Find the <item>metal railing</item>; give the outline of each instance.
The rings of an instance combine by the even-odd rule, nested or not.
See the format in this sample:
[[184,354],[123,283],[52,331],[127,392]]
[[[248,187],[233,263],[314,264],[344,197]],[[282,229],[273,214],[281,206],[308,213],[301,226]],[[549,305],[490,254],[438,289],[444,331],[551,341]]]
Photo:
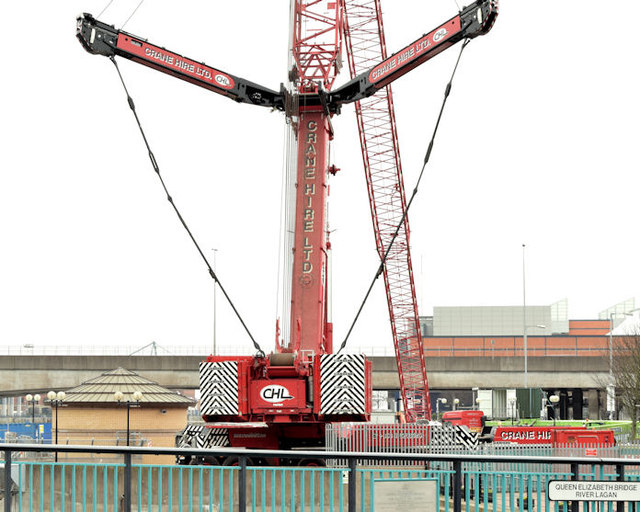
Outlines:
[[[528,455],[426,454],[314,452],[221,449],[215,450],[138,447],[111,447],[16,445],[0,444],[0,451],[4,452],[4,471],[0,480],[1,501],[5,512],[29,510],[74,510],[111,511],[152,510],[245,511],[288,510],[373,512],[382,482],[431,482],[435,491],[435,502],[412,510],[467,512],[478,511],[534,510],[541,512],[578,510],[577,503],[548,502],[546,490],[550,480],[585,480],[640,481],[639,459],[570,456]],[[85,463],[23,462],[16,457],[16,450],[34,452],[45,450],[75,454],[116,454],[124,458],[122,463]],[[235,457],[238,466],[186,466],[132,463],[132,457],[174,456],[179,454]],[[346,467],[248,466],[249,460],[262,461],[270,459],[346,459]],[[398,469],[373,467],[383,461],[416,462],[420,467]],[[627,510],[625,502],[617,502],[616,512]],[[612,504],[607,501],[605,510],[612,512]]]
[[[194,346],[190,345],[170,346],[142,347],[107,345],[51,346],[30,344],[14,346],[0,346],[0,355],[21,355],[25,356],[60,355],[168,356],[175,355],[205,357],[213,352],[210,345]],[[489,357],[522,357],[524,353],[523,338],[518,336],[438,336],[423,338],[425,356],[432,357],[476,356]],[[555,336],[528,336],[527,353],[529,357],[606,357],[609,352],[609,341],[607,336],[595,335],[557,335]],[[394,347],[390,343],[378,344],[374,343],[362,346],[351,345],[347,347],[347,353],[362,353],[372,357],[395,357]],[[218,355],[252,355],[256,350],[249,344],[237,346],[217,347]],[[620,336],[613,336],[613,349],[620,353]]]
[[[198,346],[186,345],[161,347],[162,349],[155,352],[148,349],[144,351],[139,347],[124,345],[71,345],[67,346],[57,345],[19,345],[15,346],[0,346],[0,355],[13,356],[19,355],[24,356],[85,356],[100,355],[123,356],[169,356],[176,355],[205,357],[212,353],[212,346]],[[255,353],[255,349],[248,347],[241,347],[221,347],[216,350],[221,355],[249,355]]]

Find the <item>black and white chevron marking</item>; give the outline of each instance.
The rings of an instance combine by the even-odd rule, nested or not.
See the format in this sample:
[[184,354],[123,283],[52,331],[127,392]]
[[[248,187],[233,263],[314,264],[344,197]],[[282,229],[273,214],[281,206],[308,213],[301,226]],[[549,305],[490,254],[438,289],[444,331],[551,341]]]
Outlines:
[[201,393],[200,410],[202,415],[235,415],[239,414],[238,367],[237,362],[233,361],[225,362],[202,362],[199,369],[200,377],[200,389]]
[[445,425],[441,426],[432,426],[430,430],[430,445],[437,446],[463,447],[472,450],[477,450],[479,443],[479,437],[478,433],[472,433],[465,426],[453,425]]
[[227,429],[213,428],[204,428],[202,433],[197,438],[198,448],[221,447],[230,446]]
[[202,425],[187,425],[180,435],[176,440],[176,447],[182,448],[195,446],[195,438],[202,428]]
[[207,428],[203,425],[187,425],[177,443],[177,446],[182,448],[186,447],[197,448],[222,447],[229,446],[228,432],[227,429],[213,428]]
[[325,415],[348,414],[366,414],[365,381],[365,355],[349,355],[331,354],[321,356],[321,408],[320,413]]

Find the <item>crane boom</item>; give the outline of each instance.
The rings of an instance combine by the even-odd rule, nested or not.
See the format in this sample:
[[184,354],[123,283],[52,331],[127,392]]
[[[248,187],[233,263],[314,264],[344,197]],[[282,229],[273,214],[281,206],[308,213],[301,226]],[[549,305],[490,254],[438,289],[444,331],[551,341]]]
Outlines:
[[76,35],[82,45],[89,53],[111,57],[117,55],[228,97],[235,101],[284,110],[283,94],[188,58],[159,46],[154,45],[141,38],[120,30],[97,20],[90,14],[84,13],[77,18]]
[[[403,217],[406,206],[406,201],[391,88],[386,86],[376,94],[356,102],[355,107],[376,246],[379,256],[383,258]],[[404,410],[408,421],[429,420],[431,413],[427,376],[418,313],[409,243],[409,222],[406,218],[388,255],[383,271],[387,301]],[[368,71],[372,63],[386,60],[386,47],[379,0],[370,0],[363,2],[345,2],[345,46],[351,77]]]
[[[466,8],[457,16],[423,36],[390,57],[387,56],[380,0],[367,0],[355,2],[343,0],[345,5],[345,47],[352,80],[332,94],[331,101],[337,103],[357,98],[355,108],[377,250],[381,259],[386,254],[398,225],[402,220],[406,207],[406,201],[391,87],[386,85],[464,38],[472,38],[487,32],[495,21],[498,5],[494,2],[479,1]],[[408,218],[405,218],[393,246],[388,254],[383,273],[396,360],[404,409],[408,421],[428,420],[431,416],[431,406],[410,250]]]
[[[498,0],[477,0],[463,10],[459,14],[389,57],[381,56],[382,60],[368,60],[369,67],[336,90],[329,92],[340,68],[340,50],[342,29],[344,21],[342,17],[343,2],[326,2],[335,15],[329,16],[317,12],[319,1],[313,0],[306,6],[302,0],[296,0],[296,29],[294,33],[294,57],[296,61],[296,74],[300,92],[305,94],[306,107],[315,106],[332,113],[338,113],[341,106],[371,96],[389,84],[463,39],[470,39],[487,33],[495,22],[498,12]],[[276,91],[150,43],[145,39],[115,28],[94,18],[91,14],[84,13],[77,18],[76,35],[82,45],[89,53],[107,56],[120,56],[225,96],[239,102],[285,110],[286,91]],[[301,31],[300,27],[316,23],[315,30]],[[327,40],[318,41],[321,36]]]

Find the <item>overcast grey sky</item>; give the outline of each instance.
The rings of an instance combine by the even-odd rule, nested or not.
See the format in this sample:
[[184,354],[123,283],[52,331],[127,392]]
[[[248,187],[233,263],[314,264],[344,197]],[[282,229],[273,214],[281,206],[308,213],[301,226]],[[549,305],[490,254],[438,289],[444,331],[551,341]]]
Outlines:
[[[522,304],[522,243],[526,243],[527,304],[541,305],[568,298],[570,318],[594,318],[606,307],[638,295],[638,120],[640,116],[637,39],[629,25],[640,16],[640,4],[631,0],[558,0],[552,4],[523,0],[504,0],[494,31],[472,43],[465,52],[426,175],[410,215],[415,276],[422,314],[431,314],[433,306]],[[0,7],[3,66],[0,228],[0,346],[39,345],[198,345],[212,343],[213,283],[160,189],[111,62],[85,52],[75,38],[75,16],[81,12],[99,13],[108,1],[72,0],[64,2],[4,2]],[[216,259],[218,274],[256,337],[267,351],[273,347],[276,308],[278,233],[285,122],[282,115],[235,102],[122,59],[120,65],[168,186],[203,248]],[[241,2],[146,0],[124,29],[176,52],[275,89],[286,76],[288,1],[245,0]],[[336,120],[335,163],[343,171],[331,180],[330,216],[334,267],[333,297],[336,344],[342,340],[377,266],[353,108],[348,106]],[[457,51],[451,49],[397,81],[393,87],[407,191],[413,188]],[[383,0],[388,50],[395,51],[454,15],[457,9],[452,0]],[[379,282],[351,339],[354,345],[391,346],[383,288]],[[250,342],[218,294],[218,344],[224,347],[248,347]],[[138,2],[115,0],[100,19],[120,27]]]

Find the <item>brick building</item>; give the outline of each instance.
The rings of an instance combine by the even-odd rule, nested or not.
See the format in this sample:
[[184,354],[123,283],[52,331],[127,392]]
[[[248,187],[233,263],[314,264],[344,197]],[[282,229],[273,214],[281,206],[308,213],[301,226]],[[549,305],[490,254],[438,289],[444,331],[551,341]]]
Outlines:
[[[80,445],[87,444],[109,446],[127,444],[127,431],[129,431],[129,441],[132,446],[174,447],[175,435],[183,429],[187,422],[187,410],[195,401],[124,368],[116,368],[67,391],[64,399],[53,413],[52,424],[53,437],[57,431],[58,444]],[[146,455],[141,462],[159,464],[171,463],[174,459],[170,456],[155,457]],[[60,454],[62,461],[66,455]]]

